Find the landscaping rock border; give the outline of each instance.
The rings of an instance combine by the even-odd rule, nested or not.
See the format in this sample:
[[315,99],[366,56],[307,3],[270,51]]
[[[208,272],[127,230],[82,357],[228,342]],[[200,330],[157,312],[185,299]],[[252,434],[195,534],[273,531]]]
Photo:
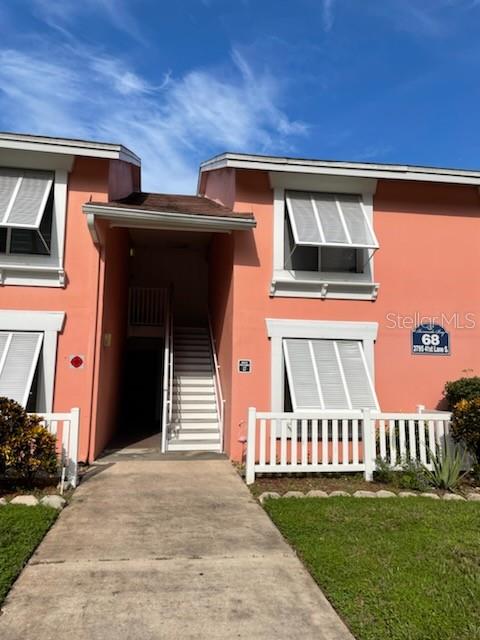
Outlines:
[[0,498],[0,507],[9,504],[13,505],[34,506],[42,505],[45,506],[60,510],[63,509],[66,504],[66,499],[59,495],[53,494],[44,496],[40,501],[33,495],[27,495],[18,495],[16,496],[8,502],[4,497]]
[[258,497],[258,501],[262,504],[268,499],[294,498],[296,499],[307,498],[350,497],[369,499],[378,498],[382,499],[393,498],[410,498],[422,497],[436,500],[455,501],[476,501],[480,502],[480,493],[469,493],[464,496],[453,493],[446,493],[441,496],[435,493],[416,493],[408,491],[404,491],[397,493],[381,489],[377,491],[358,490],[353,493],[338,490],[328,493],[321,490],[311,490],[305,494],[299,491],[289,491],[282,495],[276,492],[264,492]]

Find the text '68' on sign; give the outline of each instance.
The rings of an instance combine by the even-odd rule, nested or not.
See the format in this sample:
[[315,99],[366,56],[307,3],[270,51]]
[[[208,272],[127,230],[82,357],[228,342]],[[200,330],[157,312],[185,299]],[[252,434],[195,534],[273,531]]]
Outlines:
[[426,355],[450,355],[450,345],[449,334],[442,326],[435,324],[421,324],[412,333],[412,353]]

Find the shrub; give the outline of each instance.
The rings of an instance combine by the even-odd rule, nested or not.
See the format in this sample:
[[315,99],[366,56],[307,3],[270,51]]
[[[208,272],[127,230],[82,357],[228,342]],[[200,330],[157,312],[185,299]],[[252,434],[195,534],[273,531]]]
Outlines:
[[374,477],[376,481],[388,484],[392,484],[402,489],[424,491],[428,488],[429,484],[422,465],[414,460],[408,460],[403,463],[400,469],[393,469],[388,461],[380,457],[376,458],[376,469],[374,473]]
[[464,444],[469,452],[476,458],[476,462],[480,464],[480,397],[476,398],[460,400],[453,408],[452,417],[451,435],[456,441]]
[[389,484],[393,483],[396,473],[391,467],[389,462],[380,456],[376,457],[376,468],[374,472],[374,477],[375,481],[382,483]]
[[25,411],[21,405],[16,402],[4,397],[0,397],[0,474],[5,474],[6,466],[5,454],[1,454],[14,435],[18,433],[23,426],[25,419]]
[[480,377],[475,376],[473,377],[463,377],[457,380],[448,382],[445,384],[444,393],[450,410],[452,410],[459,401],[464,400],[471,400],[480,397]]
[[38,417],[27,414],[23,407],[14,401],[4,398],[0,398],[0,472],[11,471],[31,481],[37,472],[55,473],[57,469],[56,438],[52,435],[41,425]]
[[424,466],[424,473],[433,486],[439,489],[452,491],[458,487],[466,473],[462,471],[464,464],[464,454],[457,448],[454,449],[450,448],[443,452],[442,456],[438,456],[431,452],[429,454],[432,464],[432,471]]
[[408,460],[403,463],[402,468],[398,475],[398,486],[403,489],[410,490],[424,491],[428,488],[429,484],[424,468],[417,460]]

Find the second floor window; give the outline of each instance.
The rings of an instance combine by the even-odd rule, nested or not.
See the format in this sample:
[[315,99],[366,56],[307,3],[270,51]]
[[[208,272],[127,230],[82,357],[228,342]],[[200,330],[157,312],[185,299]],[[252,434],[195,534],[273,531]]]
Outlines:
[[0,168],[0,254],[50,255],[52,230],[53,210],[53,188],[54,176],[53,172],[4,168]]
[[362,203],[360,196],[355,195],[286,191],[286,199],[284,268],[293,271],[313,272],[335,274],[338,279],[344,274],[346,278],[351,274],[363,274],[369,257],[369,251],[377,249],[378,244]]

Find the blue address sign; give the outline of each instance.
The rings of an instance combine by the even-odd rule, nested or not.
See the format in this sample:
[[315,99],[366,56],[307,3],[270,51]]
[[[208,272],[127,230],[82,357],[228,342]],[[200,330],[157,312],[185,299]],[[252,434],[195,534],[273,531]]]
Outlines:
[[412,353],[424,355],[450,355],[450,338],[449,334],[441,325],[435,324],[421,324],[412,331]]

